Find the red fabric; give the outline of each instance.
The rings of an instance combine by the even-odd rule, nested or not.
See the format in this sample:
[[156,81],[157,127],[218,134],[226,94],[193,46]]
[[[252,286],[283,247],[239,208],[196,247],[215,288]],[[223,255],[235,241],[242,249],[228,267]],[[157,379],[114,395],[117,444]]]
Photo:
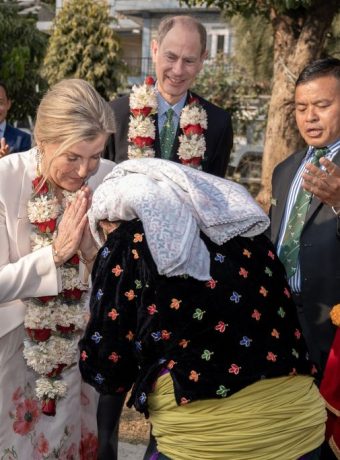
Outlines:
[[326,426],[326,439],[329,440],[331,447],[337,458],[340,458],[339,454],[340,452],[340,328],[337,328],[336,334],[329,355],[323,379],[320,387],[320,391],[327,403],[328,415]]

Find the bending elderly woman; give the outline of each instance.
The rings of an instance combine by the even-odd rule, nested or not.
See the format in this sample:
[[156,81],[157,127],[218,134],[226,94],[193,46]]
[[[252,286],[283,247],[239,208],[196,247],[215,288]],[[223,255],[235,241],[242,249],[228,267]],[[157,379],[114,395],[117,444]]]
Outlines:
[[150,417],[152,432],[157,441],[159,459],[288,460],[295,460],[320,446],[324,437],[325,407],[313,380],[318,370],[308,361],[306,348],[282,266],[269,241],[262,233],[268,225],[268,218],[240,185],[186,167],[157,159],[129,160],[117,166],[95,193],[89,217],[91,227],[98,243],[102,242],[100,227],[105,229],[108,236],[96,259],[92,276],[91,317],[84,337],[80,343],[82,377],[102,394],[111,395],[127,392],[133,386],[128,404]]
[[82,80],[70,79],[56,84],[43,98],[38,108],[34,132],[36,147],[26,152],[7,156],[0,162],[0,285],[0,457],[24,459],[57,458],[89,459],[96,458],[97,437],[96,428],[96,414],[97,396],[91,387],[82,383],[77,366],[77,343],[85,326],[87,313],[83,301],[89,266],[97,251],[89,231],[86,213],[92,191],[112,168],[113,163],[100,159],[109,135],[114,131],[114,122],[110,108],[92,86]]

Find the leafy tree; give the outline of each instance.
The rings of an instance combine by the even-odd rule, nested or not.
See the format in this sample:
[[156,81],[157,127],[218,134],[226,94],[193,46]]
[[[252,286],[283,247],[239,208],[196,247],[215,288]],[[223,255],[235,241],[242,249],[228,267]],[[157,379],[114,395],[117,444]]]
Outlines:
[[[266,96],[269,92],[269,88],[265,83],[261,82],[257,83],[253,76],[248,73],[245,68],[240,66],[236,57],[232,59],[219,53],[213,63],[205,65],[195,81],[193,90],[204,97],[208,98],[211,102],[230,111],[233,117],[233,125],[234,133],[238,136],[246,136],[251,122],[254,128],[255,126],[254,122],[264,118],[267,108],[267,100]],[[263,138],[263,131],[264,127],[263,123],[256,123],[256,127],[259,131],[262,127],[262,133],[257,131],[253,133],[253,142]]]
[[273,70],[272,66],[273,58],[273,35],[271,23],[266,18],[259,16],[254,16],[251,18],[246,18],[240,15],[236,15],[231,20],[235,40],[234,53],[236,61],[244,70],[249,77],[260,85],[269,86],[272,76]]
[[327,33],[337,12],[340,11],[340,2],[335,0],[285,0],[181,0],[189,6],[205,5],[218,7],[226,14],[231,15],[240,14],[246,17],[261,15],[269,20],[273,29],[274,45],[274,56],[272,93],[269,108],[263,159],[262,178],[262,190],[258,197],[264,208],[268,208],[270,199],[271,179],[273,168],[289,154],[303,144],[296,127],[294,113],[294,86],[297,76],[308,63],[320,57],[324,47]]
[[45,89],[45,84],[39,74],[39,68],[44,56],[47,42],[47,36],[36,29],[36,19],[31,16],[27,17],[19,14],[20,10],[16,1],[8,1],[6,2],[0,2],[0,80],[4,81],[8,87],[12,103],[12,107],[9,116],[10,120],[16,120],[20,121],[25,119],[29,116],[33,117],[37,106],[41,97],[41,92]]
[[108,99],[116,92],[122,81],[125,74],[125,68],[120,58],[119,51],[120,47],[118,38],[110,26],[111,21],[107,2],[103,0],[94,1],[90,0],[71,0],[66,2],[55,19],[52,33],[44,62],[43,74],[51,85],[64,78],[72,77],[85,79],[95,87],[102,96]]

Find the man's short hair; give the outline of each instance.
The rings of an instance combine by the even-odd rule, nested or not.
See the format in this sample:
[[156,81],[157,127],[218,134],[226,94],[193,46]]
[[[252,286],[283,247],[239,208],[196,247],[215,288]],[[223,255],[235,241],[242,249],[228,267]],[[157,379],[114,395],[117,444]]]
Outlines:
[[207,33],[206,29],[202,23],[192,16],[188,15],[179,15],[177,16],[172,16],[166,17],[162,19],[158,27],[157,37],[157,41],[160,45],[164,39],[166,35],[176,24],[180,24],[186,28],[190,27],[196,29],[200,36],[201,52],[202,56],[206,50],[207,42]]
[[8,90],[6,84],[2,81],[0,79],[0,88],[1,86],[4,90],[5,94],[7,98],[8,99],[9,99],[9,95]]
[[326,57],[328,58],[319,59],[307,65],[302,71],[296,80],[295,87],[301,84],[303,84],[316,79],[327,76],[332,76],[339,80],[340,80],[340,60],[336,58],[330,57]]

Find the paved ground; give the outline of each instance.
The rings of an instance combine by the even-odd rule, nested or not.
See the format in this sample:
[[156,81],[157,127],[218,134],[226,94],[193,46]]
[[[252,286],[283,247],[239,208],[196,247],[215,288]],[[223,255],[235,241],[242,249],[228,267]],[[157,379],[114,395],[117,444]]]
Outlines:
[[135,445],[127,443],[121,442],[119,442],[118,455],[118,460],[142,460],[146,449],[146,446],[142,444]]

